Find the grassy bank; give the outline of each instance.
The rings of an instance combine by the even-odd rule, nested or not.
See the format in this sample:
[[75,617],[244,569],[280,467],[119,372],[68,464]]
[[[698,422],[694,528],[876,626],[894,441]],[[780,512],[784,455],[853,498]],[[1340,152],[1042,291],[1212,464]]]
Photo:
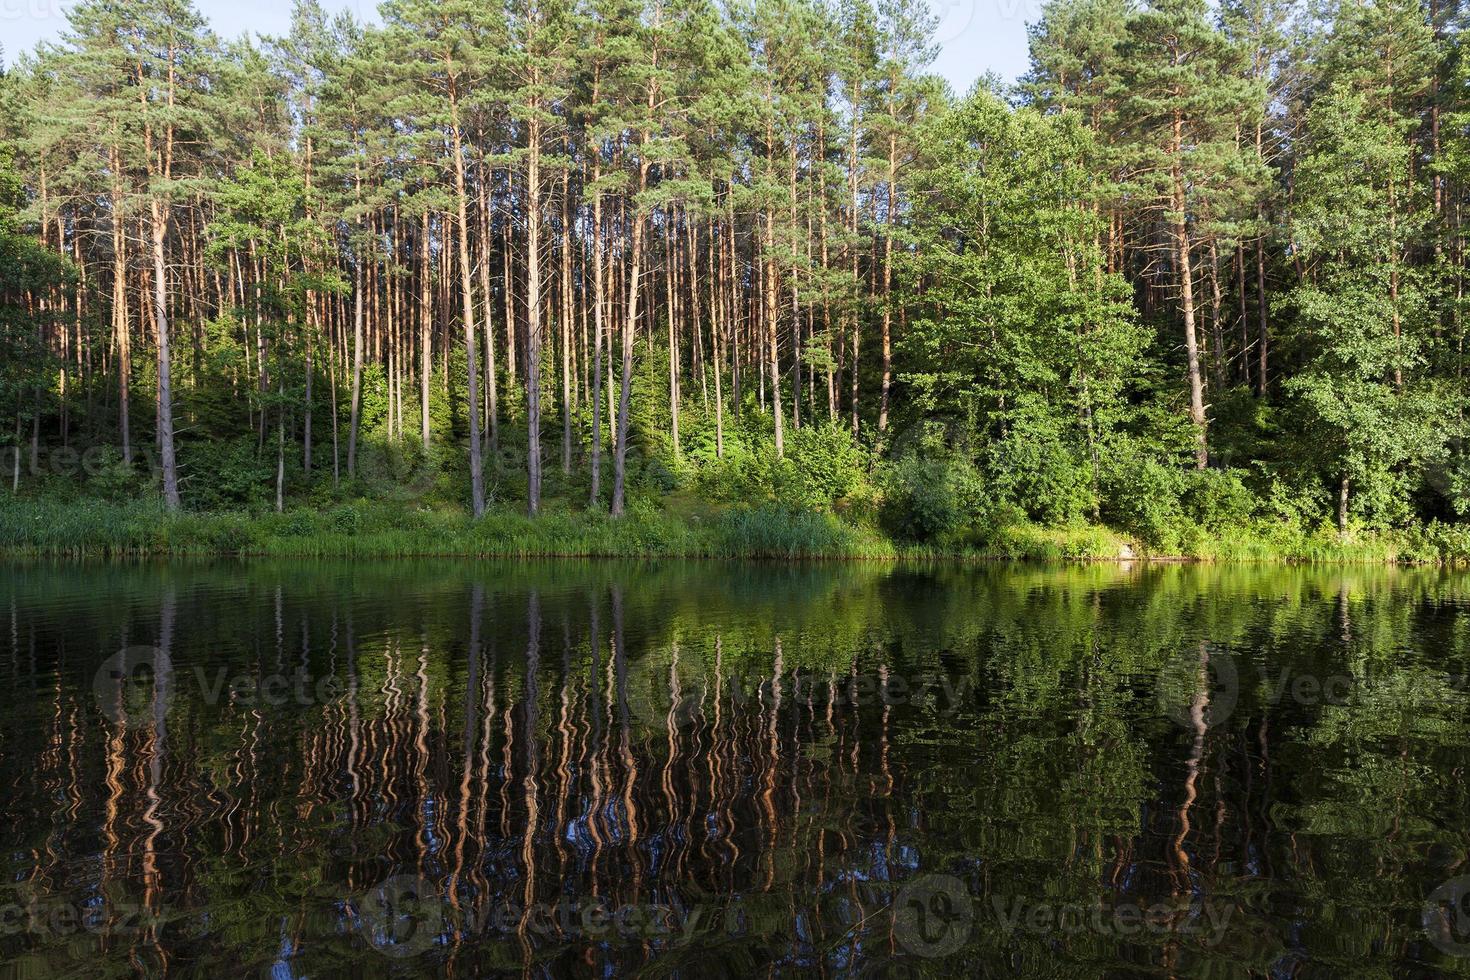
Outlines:
[[166,513],[150,502],[11,500],[0,503],[0,554],[15,557],[112,557],[236,555],[290,557],[374,557],[446,556],[675,558],[680,557],[807,559],[985,558],[1063,560],[1139,558],[1234,561],[1466,563],[1470,556],[1470,535],[1457,525],[1433,525],[1413,530],[1351,535],[1345,541],[1330,529],[1261,522],[1229,529],[1196,529],[1161,548],[1094,525],[1050,529],[1020,522],[944,546],[894,542],[874,527],[854,525],[831,514],[776,505],[733,507],[635,505],[622,520],[553,504],[536,520],[509,506],[493,509],[477,522],[458,510],[437,510],[377,502],[345,504],[321,511],[300,509],[281,514],[240,511]]
[[848,525],[829,515],[783,508],[733,509],[710,515],[687,515],[637,506],[619,521],[602,514],[552,509],[535,520],[511,508],[494,508],[478,521],[461,512],[364,503],[344,505],[325,511],[295,510],[283,514],[234,512],[167,514],[148,504],[18,502],[0,505],[0,553],[16,556],[254,555],[287,557],[530,556],[657,557],[894,558],[898,551],[879,535]]

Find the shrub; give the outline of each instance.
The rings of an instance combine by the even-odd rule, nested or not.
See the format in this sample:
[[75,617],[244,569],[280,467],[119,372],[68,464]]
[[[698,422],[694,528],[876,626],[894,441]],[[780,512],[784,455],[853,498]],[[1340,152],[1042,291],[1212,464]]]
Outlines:
[[986,508],[983,482],[974,467],[958,460],[910,455],[902,458],[888,470],[881,516],[884,526],[895,537],[906,541],[946,544],[955,540]]
[[344,505],[331,512],[329,518],[332,531],[345,536],[353,536],[357,534],[362,524],[362,519],[359,511],[352,507]]
[[274,456],[268,460],[258,453],[255,436],[241,436],[231,440],[190,442],[179,450],[180,466],[186,479],[185,496],[192,508],[209,511],[225,510],[264,501],[274,479]]
[[1189,517],[1201,527],[1214,531],[1243,525],[1253,517],[1258,505],[1257,497],[1244,483],[1236,470],[1211,470],[1187,472],[1184,505]]
[[1017,412],[1005,436],[991,443],[985,453],[985,481],[991,496],[1024,508],[1030,516],[1045,524],[1065,524],[1078,520],[1092,511],[1094,497],[1092,468],[1084,446],[1075,445],[1058,430],[1050,412]]
[[1103,471],[1104,522],[1136,535],[1155,547],[1164,550],[1177,550],[1185,516],[1183,498],[1186,488],[1184,471],[1151,458],[1127,453],[1114,455]]
[[305,510],[293,510],[286,515],[284,520],[280,521],[275,530],[278,535],[291,537],[305,537],[317,533],[317,522],[314,514]]
[[125,462],[119,450],[111,446],[103,446],[88,453],[96,459],[88,467],[89,475],[86,484],[87,491],[90,495],[109,500],[121,500],[135,495],[139,488],[138,476],[133,467]]

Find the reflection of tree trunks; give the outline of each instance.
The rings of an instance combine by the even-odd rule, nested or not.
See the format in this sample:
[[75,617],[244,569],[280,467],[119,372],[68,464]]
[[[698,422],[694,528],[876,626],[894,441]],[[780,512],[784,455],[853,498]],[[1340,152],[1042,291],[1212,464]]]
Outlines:
[[563,639],[563,657],[559,698],[560,703],[557,721],[557,738],[561,748],[556,768],[557,776],[556,807],[552,840],[557,851],[559,876],[565,876],[567,867],[567,855],[564,833],[567,827],[567,805],[572,793],[571,778],[571,759],[572,745],[576,734],[570,717],[571,711],[569,700],[572,672],[571,652],[572,648],[571,626],[564,608],[562,617]]
[[[154,689],[152,703],[152,727],[148,752],[148,772],[147,803],[143,818],[149,829],[143,843],[143,860],[144,906],[156,920],[162,914],[165,891],[158,862],[158,840],[164,832],[164,825],[160,814],[165,762],[167,751],[167,714],[172,682],[171,660],[176,598],[171,590],[166,592],[161,605],[157,655],[154,665]],[[150,925],[148,937],[157,954],[159,964],[166,969],[168,961],[167,952]]]
[[471,588],[467,675],[465,685],[464,708],[465,717],[462,741],[462,770],[457,818],[458,829],[453,868],[445,887],[447,897],[455,911],[459,910],[459,881],[464,869],[465,846],[470,835],[469,821],[471,788],[474,766],[474,755],[479,703],[480,628],[483,599],[483,587],[477,583]]
[[539,815],[539,754],[537,744],[537,725],[539,654],[541,618],[539,596],[534,590],[527,600],[527,628],[528,632],[523,719],[526,764],[523,789],[526,812],[521,845],[521,857],[525,878],[522,900],[524,910],[519,931],[523,947],[527,942],[525,931],[535,902],[537,865],[534,844]]
[[1209,705],[1209,654],[1207,645],[1202,642],[1199,647],[1198,689],[1190,709],[1190,727],[1193,733],[1190,755],[1185,765],[1186,772],[1183,799],[1177,815],[1178,831],[1173,843],[1174,873],[1177,894],[1187,894],[1191,891],[1188,879],[1190,860],[1184,847],[1191,830],[1190,812],[1197,795],[1197,785],[1204,753]]
[[[766,871],[764,890],[769,891],[774,887],[776,846],[778,837],[777,814],[774,799],[777,773],[780,763],[780,748],[778,732],[778,723],[782,697],[783,652],[779,635],[775,640],[775,660],[773,674],[770,684],[771,700],[766,728],[768,758],[765,762],[765,775],[761,799],[767,823],[767,843],[765,857]],[[761,709],[764,717],[766,706],[762,697]]]
[[661,774],[661,782],[669,824],[673,826],[679,822],[679,792],[675,789],[674,772],[679,757],[677,716],[681,694],[678,674],[679,650],[677,641],[671,644],[671,659],[668,673],[669,695],[669,707],[665,717],[665,729],[667,754]]
[[[436,857],[442,836],[437,826],[439,816],[443,811],[428,779],[428,772],[430,764],[427,659],[428,649],[425,643],[420,649],[415,677],[414,732],[415,775],[416,786],[415,809],[420,816],[420,831],[418,839],[418,872],[423,875]],[[385,771],[385,781],[391,779],[391,771]]]
[[602,680],[602,653],[599,614],[599,596],[594,590],[589,603],[589,629],[592,654],[588,703],[592,760],[588,767],[591,786],[591,796],[585,808],[588,834],[592,841],[592,852],[589,859],[589,875],[594,885],[594,896],[598,877],[599,860],[604,847],[601,821],[605,799],[603,772],[603,693],[599,686]]
[[349,800],[349,823],[356,827],[358,803],[361,793],[361,778],[357,765],[361,745],[355,641],[351,611],[346,614],[345,624],[348,680],[346,693],[348,709],[348,749],[346,768],[351,785],[351,796]]
[[486,823],[489,806],[489,790],[491,782],[490,750],[493,737],[492,725],[497,711],[497,696],[495,680],[495,650],[492,636],[488,646],[486,678],[477,694],[485,706],[478,736],[479,793],[475,829],[475,839],[477,847],[477,857],[472,866],[471,879],[475,887],[475,894],[487,901],[491,890],[484,875],[482,858],[487,842]]
[[624,830],[628,856],[632,873],[632,895],[641,895],[642,869],[639,857],[639,815],[634,793],[638,775],[637,761],[632,751],[630,721],[628,711],[628,670],[624,628],[623,594],[620,587],[614,586],[611,593],[613,622],[614,662],[616,681],[616,702],[618,706],[622,757],[626,772],[622,795]]

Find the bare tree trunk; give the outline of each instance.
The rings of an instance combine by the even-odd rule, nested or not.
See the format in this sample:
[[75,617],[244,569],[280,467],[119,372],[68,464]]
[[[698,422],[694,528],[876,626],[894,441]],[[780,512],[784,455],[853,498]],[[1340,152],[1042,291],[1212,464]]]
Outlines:
[[277,427],[278,431],[277,454],[275,508],[277,513],[282,513],[284,508],[285,458],[285,412],[283,383],[278,382],[278,414]]
[[1223,299],[1219,268],[1217,242],[1212,235],[1208,247],[1210,284],[1211,288],[1211,331],[1213,343],[1213,380],[1219,390],[1224,390],[1226,361],[1223,328],[1221,322]]
[[562,299],[558,333],[561,345],[561,405],[563,429],[562,436],[562,469],[564,475],[570,475],[572,464],[572,363],[571,359],[573,335],[571,290],[571,254],[572,236],[570,224],[570,167],[563,168],[562,183],[561,288]]
[[166,273],[164,249],[167,217],[162,204],[156,197],[151,200],[154,307],[158,349],[158,435],[165,507],[172,512],[180,508],[180,498],[175,450],[170,371],[169,325],[166,292]]
[[430,391],[432,372],[432,306],[430,236],[430,215],[427,207],[421,219],[420,238],[420,353],[421,373],[420,380],[421,442],[425,451],[429,450],[431,440]]
[[[499,449],[498,392],[498,366],[494,332],[490,312],[493,294],[491,286],[490,265],[491,200],[487,186],[481,189],[481,258],[479,270],[485,319],[484,327],[485,347],[486,414],[492,454],[498,455]],[[488,186],[488,174],[481,173],[482,180]]]
[[882,318],[882,373],[880,407],[878,427],[880,433],[886,432],[888,424],[892,371],[891,332],[892,310],[892,282],[893,228],[895,217],[896,166],[896,135],[890,129],[888,164],[886,209],[885,222],[888,228],[885,235],[883,280],[884,302]]
[[678,363],[679,358],[675,320],[676,301],[675,280],[677,241],[676,223],[671,209],[666,212],[666,255],[665,268],[666,313],[668,357],[669,403],[671,423],[672,448],[676,459],[681,456],[679,421],[680,397]]
[[[119,398],[118,419],[123,459],[126,464],[132,464],[132,449],[130,437],[129,409],[131,356],[127,301],[126,237],[122,213],[122,190],[115,184],[111,204],[113,256],[113,298],[112,319],[118,354],[118,390]],[[117,152],[113,150],[111,159],[115,174],[122,172]]]
[[451,92],[450,101],[452,145],[454,159],[456,199],[459,227],[458,248],[467,366],[467,415],[469,423],[469,456],[473,514],[476,519],[482,517],[485,511],[485,498],[479,418],[478,361],[472,294],[473,283],[469,251],[469,230],[466,186],[461,134],[455,97]]
[[784,457],[784,427],[779,369],[777,324],[778,316],[777,291],[778,287],[774,256],[774,216],[769,211],[765,217],[765,270],[763,287],[765,298],[765,322],[766,352],[772,399],[775,450],[777,458]]
[[[1173,222],[1176,241],[1181,304],[1184,320],[1188,378],[1190,390],[1190,417],[1196,431],[1196,469],[1203,470],[1208,466],[1208,457],[1203,379],[1201,374],[1195,312],[1189,239],[1185,213],[1185,202],[1182,178],[1177,165],[1173,168]],[[1176,116],[1175,127],[1176,146],[1180,139],[1181,123]]]
[[527,389],[528,459],[528,513],[534,517],[539,513],[542,477],[541,440],[541,397],[540,388],[542,361],[540,274],[540,150],[541,126],[538,105],[532,105],[532,117],[528,125],[527,202],[527,313],[528,317],[526,371]]
[[[590,466],[590,504],[596,507],[600,498],[602,439],[603,346],[604,342],[603,298],[602,211],[601,190],[595,190],[593,201],[592,243],[593,279],[594,351],[592,406],[592,450]],[[600,175],[600,156],[594,156],[592,183],[597,186]]]
[[[614,481],[611,515],[615,517],[622,516],[625,510],[626,482],[626,458],[628,438],[634,334],[638,311],[643,232],[643,217],[634,203],[632,219],[633,223],[630,249],[631,267],[628,277],[628,299],[622,326],[622,362],[619,399],[615,438]],[[638,194],[645,190],[649,165],[645,154],[640,151]],[[647,145],[646,133],[640,148]]]
[[722,380],[724,358],[723,347],[723,317],[717,291],[716,249],[723,247],[716,244],[714,220],[712,216],[708,222],[709,251],[710,267],[709,293],[715,398],[716,442],[716,454],[718,459],[723,459],[724,439],[724,414]]
[[1264,238],[1256,243],[1256,270],[1258,329],[1258,362],[1256,374],[1256,390],[1258,397],[1265,397],[1268,379],[1268,316],[1264,247]]
[[351,391],[347,464],[348,478],[355,477],[361,402],[361,387],[363,371],[364,324],[363,294],[364,290],[363,262],[364,258],[360,253],[355,256],[354,283],[354,320]]

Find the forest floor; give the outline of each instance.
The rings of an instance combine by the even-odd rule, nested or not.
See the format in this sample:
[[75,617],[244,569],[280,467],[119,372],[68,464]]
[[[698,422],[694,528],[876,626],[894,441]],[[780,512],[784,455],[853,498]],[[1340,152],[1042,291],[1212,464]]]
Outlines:
[[1196,529],[1154,545],[1096,524],[1054,528],[1018,523],[944,545],[899,543],[876,527],[849,522],[832,514],[777,505],[731,506],[674,494],[659,502],[635,501],[621,520],[551,499],[537,518],[529,518],[521,506],[497,505],[477,521],[464,511],[376,501],[358,501],[324,509],[288,508],[284,513],[239,511],[166,513],[155,503],[13,498],[0,503],[0,556],[21,557],[275,556],[280,557],[551,557],[837,559],[1016,559],[1470,564],[1470,543],[1435,526],[1411,531],[1360,532],[1343,538],[1329,527],[1307,529],[1275,522],[1258,522],[1246,527]]

